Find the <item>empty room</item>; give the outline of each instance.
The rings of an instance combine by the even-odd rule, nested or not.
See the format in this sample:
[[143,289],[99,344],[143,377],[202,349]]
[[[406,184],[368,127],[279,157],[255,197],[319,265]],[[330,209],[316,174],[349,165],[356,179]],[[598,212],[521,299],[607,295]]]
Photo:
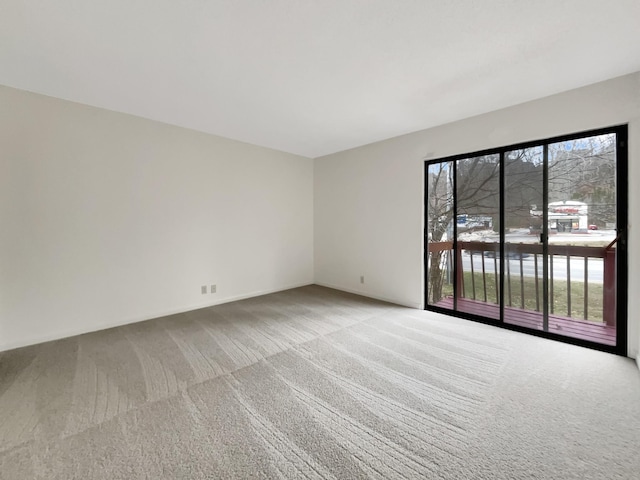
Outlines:
[[640,233],[640,3],[636,0],[483,0],[131,0],[2,0],[0,14],[0,479],[229,479],[256,478],[391,479],[640,479]]

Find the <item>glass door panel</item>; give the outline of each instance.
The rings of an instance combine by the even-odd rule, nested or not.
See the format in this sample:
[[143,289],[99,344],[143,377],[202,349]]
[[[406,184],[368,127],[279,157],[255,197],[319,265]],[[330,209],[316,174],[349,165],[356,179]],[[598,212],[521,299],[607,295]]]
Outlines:
[[427,252],[426,265],[427,271],[426,300],[427,304],[443,308],[454,309],[454,259],[453,250],[454,186],[454,169],[453,162],[442,162],[428,165],[426,175],[427,190],[426,213],[426,236]]
[[504,322],[539,330],[545,330],[544,313],[544,268],[543,247],[541,240],[544,230],[543,226],[544,192],[544,150],[542,146],[527,148],[504,152],[504,253],[505,257],[503,282],[504,288]]
[[457,292],[457,311],[479,315],[496,320],[500,318],[500,294],[499,290],[500,260],[500,234],[499,230],[500,210],[500,155],[494,154],[458,160],[456,166],[456,205],[457,209],[456,230]]
[[615,345],[616,335],[616,241],[617,216],[616,153],[617,137],[615,133],[611,133],[549,144],[548,151],[549,191],[548,215],[549,231],[549,303],[550,307],[549,330],[554,333],[611,345]]

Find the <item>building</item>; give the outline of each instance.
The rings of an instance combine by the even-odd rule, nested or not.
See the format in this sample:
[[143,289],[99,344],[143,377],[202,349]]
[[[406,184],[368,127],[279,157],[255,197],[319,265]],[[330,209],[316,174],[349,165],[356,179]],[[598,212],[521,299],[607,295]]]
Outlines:
[[548,216],[549,222],[549,229],[558,232],[587,232],[589,223],[588,220],[588,206],[583,202],[565,200],[567,201],[553,202],[549,203],[549,212]]

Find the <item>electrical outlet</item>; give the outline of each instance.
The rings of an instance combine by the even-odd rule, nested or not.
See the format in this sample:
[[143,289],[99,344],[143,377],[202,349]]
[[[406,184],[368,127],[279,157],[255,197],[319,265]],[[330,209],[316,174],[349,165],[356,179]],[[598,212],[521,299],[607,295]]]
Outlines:
[[206,286],[201,286],[201,294],[207,294],[207,286],[205,285]]
[[216,293],[216,285],[211,285],[210,288],[210,292],[213,293],[211,294]]
[[365,283],[364,278],[364,276],[360,276],[360,283],[363,284]]

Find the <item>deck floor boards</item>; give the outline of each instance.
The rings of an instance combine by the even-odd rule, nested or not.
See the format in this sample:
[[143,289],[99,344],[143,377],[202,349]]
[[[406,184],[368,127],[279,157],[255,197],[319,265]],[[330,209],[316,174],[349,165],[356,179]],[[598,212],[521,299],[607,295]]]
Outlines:
[[[549,332],[571,337],[590,341],[606,345],[616,346],[616,328],[602,323],[588,321],[555,315],[549,315]],[[505,307],[504,314],[505,323],[543,331],[542,312],[531,311],[513,307]],[[495,319],[499,319],[500,310],[498,305],[481,301],[468,299],[458,299],[458,311]],[[453,297],[447,297],[438,302],[436,306],[448,309],[453,309]]]

